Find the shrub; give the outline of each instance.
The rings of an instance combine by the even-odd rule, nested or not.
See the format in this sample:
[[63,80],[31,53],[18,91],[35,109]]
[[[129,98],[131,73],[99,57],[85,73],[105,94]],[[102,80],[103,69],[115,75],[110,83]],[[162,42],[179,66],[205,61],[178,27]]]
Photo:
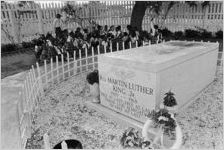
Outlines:
[[4,44],[6,45],[1,45],[1,51],[2,53],[6,53],[13,52],[17,50],[17,45],[15,44]]
[[223,39],[223,32],[224,31],[220,30],[215,33],[216,37],[216,38],[221,39]]
[[22,46],[23,48],[27,48],[34,47],[35,46],[33,42],[22,42]]
[[190,29],[186,29],[185,32],[185,37],[190,38],[199,38],[200,36],[200,32],[195,30]]
[[174,32],[174,38],[177,39],[181,39],[179,38],[183,37],[183,35],[184,35],[182,31],[178,31]]
[[205,30],[202,32],[201,33],[201,37],[204,38],[212,38],[212,32],[209,32]]
[[172,36],[172,32],[166,28],[162,29],[161,32],[163,37],[167,37]]
[[88,74],[86,78],[87,82],[92,85],[95,83],[98,83],[99,85],[99,79],[98,70],[94,70],[94,71]]

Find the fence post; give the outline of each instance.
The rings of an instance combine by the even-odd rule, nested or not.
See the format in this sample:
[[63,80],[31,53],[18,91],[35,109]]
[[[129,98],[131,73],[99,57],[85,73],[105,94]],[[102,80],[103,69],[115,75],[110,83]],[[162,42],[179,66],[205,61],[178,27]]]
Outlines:
[[56,56],[56,68],[57,82],[59,83],[60,82],[59,69],[58,56]]
[[104,45],[104,53],[106,53],[106,45]]
[[48,80],[48,76],[47,67],[46,58],[44,61],[44,65],[45,75],[45,80],[47,86]]
[[86,65],[86,71],[90,70],[88,68],[88,57],[87,52],[88,54],[87,48],[85,48],[85,55],[86,63],[85,61]]
[[209,12],[208,14],[208,11],[211,4],[208,5],[210,6],[205,6],[204,10],[205,9],[204,11],[203,9],[204,13],[203,11],[204,15],[203,22],[203,27],[201,28],[206,29],[208,28],[206,27],[207,25]]
[[15,15],[13,11],[15,10],[11,9],[8,9],[9,11],[8,10],[9,14],[10,22],[12,29],[12,33],[13,39],[15,43],[19,43],[20,42],[20,38],[18,32],[19,32],[18,29],[18,23],[17,25]]
[[112,41],[110,41],[110,51],[112,54]]
[[68,77],[70,77],[70,66],[69,53],[67,51],[66,55],[67,53],[67,59],[68,71]]
[[65,141],[64,140],[61,144],[62,149],[68,149],[67,145]]
[[65,77],[64,72],[64,56],[65,55],[61,54],[61,58],[62,64],[61,63],[62,69],[62,79],[63,81]]
[[36,63],[38,75],[37,79],[39,83],[41,95],[42,97],[44,93],[44,91],[42,83],[41,73],[40,70],[39,65],[40,64]]
[[43,137],[44,143],[44,149],[51,149],[50,146],[49,137],[47,133],[45,133]]
[[73,54],[73,58],[74,64],[73,62],[74,68],[74,75],[78,74],[77,73],[77,64],[76,55],[76,51],[74,51]]
[[117,41],[116,45],[117,43],[116,48],[118,52],[119,50],[119,43]]
[[53,69],[53,59],[51,56],[50,63],[51,77],[51,81],[49,81],[53,84],[54,84],[54,80]]
[[98,54],[96,55],[100,55],[100,48],[98,44],[97,48],[97,52]]
[[93,67],[93,71],[95,69],[95,65],[94,58],[95,57],[94,54],[94,48],[92,46],[92,57]]
[[42,17],[42,11],[38,5],[37,10],[38,23],[39,33],[40,34],[44,34],[43,24]]

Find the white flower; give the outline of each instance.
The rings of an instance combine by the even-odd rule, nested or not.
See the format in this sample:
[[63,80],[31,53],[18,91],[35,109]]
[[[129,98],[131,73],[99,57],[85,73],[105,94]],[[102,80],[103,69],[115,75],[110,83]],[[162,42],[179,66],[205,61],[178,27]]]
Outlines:
[[38,47],[39,46],[35,45],[35,52],[38,52]]
[[161,116],[157,119],[160,121],[161,120],[168,121],[168,118],[164,117],[165,116]]
[[170,112],[167,112],[172,116],[170,117],[174,119],[174,114]]

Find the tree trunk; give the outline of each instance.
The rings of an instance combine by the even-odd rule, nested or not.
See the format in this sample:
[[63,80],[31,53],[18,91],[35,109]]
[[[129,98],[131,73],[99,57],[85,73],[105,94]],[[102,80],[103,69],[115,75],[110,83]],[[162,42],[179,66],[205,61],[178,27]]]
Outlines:
[[136,1],[132,11],[131,20],[131,26],[133,27],[137,27],[138,30],[142,30],[142,23],[145,13],[147,7],[146,2],[147,1]]

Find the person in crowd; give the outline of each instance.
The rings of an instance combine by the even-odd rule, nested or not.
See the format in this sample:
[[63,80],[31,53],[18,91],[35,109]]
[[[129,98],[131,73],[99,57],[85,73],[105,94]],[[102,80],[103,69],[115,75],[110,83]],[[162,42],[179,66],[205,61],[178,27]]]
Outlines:
[[104,27],[104,34],[106,35],[108,32],[108,26],[106,24]]
[[81,29],[82,28],[78,27],[75,32],[75,37],[81,39],[83,39],[83,34],[81,33]]
[[[57,36],[55,38],[49,35],[47,35],[48,42],[45,40],[41,40],[48,43],[45,44],[41,44],[51,48],[53,44],[56,49],[60,49],[62,53],[67,52],[72,55],[74,51],[78,51],[76,54],[79,54],[79,49],[83,53],[86,48],[89,52],[93,47],[96,53],[99,45],[100,51],[104,51],[104,47],[107,50],[111,48],[116,51],[118,45],[119,45],[118,49],[122,49],[124,41],[124,49],[130,48],[130,41],[132,47],[136,47],[136,42],[138,46],[145,45],[149,45],[149,39],[155,43],[161,39],[162,37],[159,30],[157,25],[154,25],[152,18],[151,27],[152,29],[150,34],[146,31],[140,31],[135,27],[130,26],[132,25],[127,25],[127,29],[126,32],[122,31],[119,24],[116,28],[112,25],[109,30],[107,25],[103,27],[100,25],[96,25],[92,26],[92,31],[85,28],[78,27],[74,32],[72,31],[68,33],[64,32],[62,26],[63,22],[60,21],[61,17],[58,13],[54,22],[54,28]],[[40,57],[40,53],[44,56],[49,55],[53,55],[55,54],[50,52],[46,48],[36,45],[36,56]]]
[[128,49],[129,47],[130,38],[127,32],[125,32],[123,33],[122,42],[124,42],[125,49]]
[[140,31],[139,40],[141,42],[141,46],[142,44],[144,46],[149,44],[149,41],[150,37],[148,32],[146,31],[142,31],[141,33]]
[[56,17],[53,22],[53,29],[56,35],[56,37],[59,37],[61,35],[62,31],[62,27],[63,21],[62,23],[61,15],[60,14],[56,14]]
[[129,36],[132,31],[132,26],[131,25],[127,25],[127,32]]
[[116,36],[114,37],[118,38],[121,38],[122,37],[121,26],[120,25],[116,27]]
[[137,40],[137,37],[135,32],[133,30],[130,35],[130,37],[132,44],[135,44]]
[[154,22],[154,18],[152,18],[150,24],[151,29],[151,33],[152,39],[151,40],[151,44],[156,44],[158,42],[159,44],[162,40],[162,35],[160,31],[161,31],[158,26],[159,25],[155,25]]
[[83,40],[87,41],[88,37],[88,29],[86,28],[84,29],[83,30]]
[[116,34],[116,33],[114,25],[112,25],[109,30],[109,33],[113,35],[115,38]]
[[68,33],[68,28],[69,18],[66,12],[64,11],[62,11],[62,17],[61,15],[62,25],[62,30],[64,33]]
[[138,29],[136,28],[138,27],[134,27],[134,29],[133,29],[136,35],[136,39],[139,40],[139,34],[140,34]]

